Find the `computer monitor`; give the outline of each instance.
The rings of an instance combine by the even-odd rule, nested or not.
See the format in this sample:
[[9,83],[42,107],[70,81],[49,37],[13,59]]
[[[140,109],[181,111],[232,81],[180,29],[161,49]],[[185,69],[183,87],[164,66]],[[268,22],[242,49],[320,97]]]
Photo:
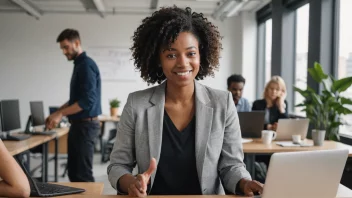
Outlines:
[[1,127],[2,131],[7,132],[11,131],[12,130],[20,129],[21,127],[20,120],[19,101],[20,100],[3,100],[0,102],[0,106],[1,112],[0,110],[1,118]]
[[33,127],[37,126],[41,126],[45,125],[45,121],[44,112],[43,102],[41,101],[31,101],[30,104],[30,108],[32,121],[32,125]]
[[58,110],[60,107],[52,106],[51,107],[50,105],[49,110],[50,115]]

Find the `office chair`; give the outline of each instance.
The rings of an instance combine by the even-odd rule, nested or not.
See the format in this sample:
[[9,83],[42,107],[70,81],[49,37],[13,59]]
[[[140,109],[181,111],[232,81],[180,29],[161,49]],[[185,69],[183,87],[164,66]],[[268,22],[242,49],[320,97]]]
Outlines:
[[113,129],[109,131],[109,136],[108,141],[105,142],[103,148],[102,147],[103,151],[102,162],[104,163],[110,160],[110,155],[112,151],[114,143],[115,143],[116,133],[117,135],[117,129]]

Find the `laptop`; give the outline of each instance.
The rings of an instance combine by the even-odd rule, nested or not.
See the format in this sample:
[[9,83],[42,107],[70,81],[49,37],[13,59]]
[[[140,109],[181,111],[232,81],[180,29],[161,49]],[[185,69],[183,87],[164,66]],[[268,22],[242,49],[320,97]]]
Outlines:
[[301,139],[303,140],[306,138],[308,130],[309,124],[309,119],[279,119],[278,122],[277,131],[276,129],[277,134],[276,141],[292,141],[292,135],[301,135]]
[[30,186],[31,191],[30,193],[30,197],[49,197],[67,195],[80,193],[85,192],[85,189],[77,188],[66,186],[54,184],[39,182],[35,181],[30,175],[23,164],[19,159],[16,159],[18,163],[21,167],[23,171],[24,171],[28,179]]
[[261,138],[261,131],[262,131],[264,127],[264,123],[265,111],[253,111],[249,112],[238,112],[238,114],[242,138]]
[[271,158],[263,191],[263,194],[259,196],[255,196],[255,198],[299,198],[309,198],[313,197],[326,198],[332,198],[336,197],[338,189],[349,151],[345,149],[343,150],[330,150],[310,151],[279,153],[274,153]]

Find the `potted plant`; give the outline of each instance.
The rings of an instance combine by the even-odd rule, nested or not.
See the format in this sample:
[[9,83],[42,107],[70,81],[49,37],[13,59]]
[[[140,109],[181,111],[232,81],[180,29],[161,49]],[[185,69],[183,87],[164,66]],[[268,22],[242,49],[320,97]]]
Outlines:
[[110,101],[110,113],[111,117],[117,117],[118,115],[118,109],[120,105],[120,101],[116,98],[111,100]]
[[351,86],[352,82],[352,77],[348,77],[341,79],[337,80],[332,76],[327,75],[323,70],[319,63],[315,62],[314,68],[309,68],[308,71],[310,75],[323,89],[320,93],[318,93],[310,87],[308,85],[306,91],[294,86],[294,90],[301,94],[304,98],[304,101],[296,106],[299,107],[303,107],[302,111],[306,112],[306,116],[314,127],[312,131],[312,137],[314,145],[318,146],[322,145],[325,139],[338,141],[340,140],[339,133],[338,135],[340,125],[344,124],[344,122],[341,118],[341,115],[351,114],[352,113],[351,109],[347,108],[346,105],[352,105],[352,100],[348,98],[341,96],[341,93],[347,90]]

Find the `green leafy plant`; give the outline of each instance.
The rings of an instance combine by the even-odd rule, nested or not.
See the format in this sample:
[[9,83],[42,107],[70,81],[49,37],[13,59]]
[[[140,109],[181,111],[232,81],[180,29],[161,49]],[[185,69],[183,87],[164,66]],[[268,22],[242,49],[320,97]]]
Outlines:
[[116,98],[111,100],[110,101],[110,107],[113,108],[118,108],[120,105],[120,101]]
[[307,69],[310,75],[318,84],[324,88],[320,93],[318,93],[310,87],[308,85],[306,90],[303,90],[297,87],[294,87],[294,90],[301,94],[304,98],[304,101],[301,103],[296,105],[296,107],[303,107],[302,111],[305,112],[307,117],[314,126],[314,129],[319,130],[326,130],[326,135],[325,139],[339,141],[340,139],[338,132],[339,132],[339,126],[344,124],[343,120],[341,119],[341,115],[351,114],[352,113],[351,109],[347,108],[346,105],[352,105],[352,100],[341,96],[341,93],[347,90],[352,84],[352,77],[348,77],[341,79],[337,80],[332,76],[327,75],[323,70],[319,63],[315,62],[314,67]]

